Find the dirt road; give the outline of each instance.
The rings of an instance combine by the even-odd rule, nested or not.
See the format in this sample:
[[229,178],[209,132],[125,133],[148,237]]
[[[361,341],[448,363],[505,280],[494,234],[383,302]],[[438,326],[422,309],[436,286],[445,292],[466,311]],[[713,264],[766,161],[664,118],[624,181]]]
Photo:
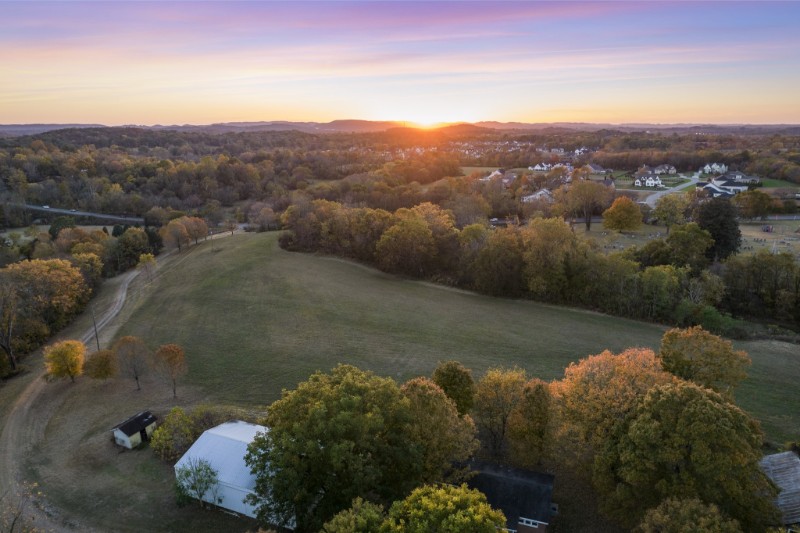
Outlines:
[[[48,423],[57,404],[42,405],[36,402],[48,384],[44,379],[44,370],[41,366],[33,372],[33,378],[27,386],[15,399],[0,435],[0,494],[6,494],[7,501],[17,502],[26,499],[27,488],[23,484],[20,470],[26,454],[33,446],[43,438]],[[57,512],[47,506],[45,502],[32,498],[33,505],[27,505],[24,514],[39,529],[47,531],[68,531],[73,529],[77,524],[65,524],[59,518]],[[113,305],[100,316],[96,317],[98,331],[108,325],[124,306],[129,284],[139,273],[135,269],[122,275],[114,296]],[[80,340],[90,347],[94,337],[93,326],[81,336]]]

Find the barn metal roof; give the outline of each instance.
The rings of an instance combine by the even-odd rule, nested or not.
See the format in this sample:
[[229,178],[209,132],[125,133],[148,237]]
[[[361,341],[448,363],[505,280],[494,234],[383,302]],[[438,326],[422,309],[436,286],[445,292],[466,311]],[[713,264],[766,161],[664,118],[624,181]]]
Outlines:
[[255,487],[255,480],[244,460],[248,445],[252,442],[257,433],[267,431],[266,427],[241,421],[230,421],[222,424],[204,432],[175,465],[176,469],[187,464],[190,459],[203,459],[209,462],[210,466],[216,471],[220,483],[252,491]]
[[765,473],[781,490],[775,501],[783,516],[783,523],[786,525],[800,523],[800,458],[792,451],[765,456],[760,462],[760,466]]

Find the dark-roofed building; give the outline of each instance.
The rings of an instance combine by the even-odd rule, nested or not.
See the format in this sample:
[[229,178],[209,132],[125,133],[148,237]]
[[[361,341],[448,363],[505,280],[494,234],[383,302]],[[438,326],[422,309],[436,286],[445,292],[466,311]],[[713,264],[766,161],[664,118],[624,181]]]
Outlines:
[[472,470],[478,473],[467,482],[469,486],[483,493],[492,507],[503,511],[507,521],[506,526],[510,533],[541,533],[546,531],[553,513],[552,504],[552,496],[554,476],[530,471],[482,463],[473,463]]
[[765,456],[760,462],[761,469],[781,490],[775,502],[782,513],[783,524],[788,525],[800,523],[800,458],[792,451]]
[[114,440],[117,444],[126,448],[131,449],[150,439],[156,427],[156,417],[148,411],[144,411],[133,416],[116,426],[112,429]]

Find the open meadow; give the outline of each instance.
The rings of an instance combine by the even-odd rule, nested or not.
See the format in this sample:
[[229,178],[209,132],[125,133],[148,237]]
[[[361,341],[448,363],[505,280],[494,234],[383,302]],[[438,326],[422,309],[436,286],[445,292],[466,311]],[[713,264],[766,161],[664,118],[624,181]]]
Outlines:
[[[52,413],[43,441],[31,448],[24,472],[77,527],[127,531],[138,529],[181,531],[242,530],[253,526],[219,513],[174,507],[170,466],[158,460],[147,450],[120,453],[110,442],[110,428],[134,413],[148,408],[162,418],[173,405],[226,402],[257,411],[279,397],[282,388],[291,388],[317,370],[328,370],[339,363],[349,363],[401,381],[417,375],[429,375],[439,360],[458,359],[480,376],[487,367],[516,365],[545,380],[559,379],[568,363],[605,349],[616,351],[632,346],[658,347],[664,326],[524,301],[492,298],[423,282],[404,280],[355,263],[332,258],[282,251],[277,245],[277,234],[240,234],[193,247],[160,266],[152,283],[140,275],[129,290],[129,303],[120,317],[121,327],[110,334],[141,336],[153,350],[162,343],[177,342],[185,347],[190,372],[178,386],[178,399],[173,401],[169,385],[150,375],[137,392],[133,380],[120,378],[104,382],[52,383],[38,402]],[[736,400],[762,423],[769,439],[775,443],[800,439],[800,358],[796,345],[761,341],[736,344],[754,358],[749,378],[740,388]],[[579,522],[562,522],[556,531],[594,530],[576,526]],[[566,514],[592,514],[569,504],[561,507]],[[109,334],[100,336],[104,348],[113,340]]]

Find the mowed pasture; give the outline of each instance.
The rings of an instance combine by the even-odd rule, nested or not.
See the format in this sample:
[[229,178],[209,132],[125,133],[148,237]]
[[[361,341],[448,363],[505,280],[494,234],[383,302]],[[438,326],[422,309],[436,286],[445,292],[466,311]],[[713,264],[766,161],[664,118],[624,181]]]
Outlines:
[[[173,502],[171,465],[158,460],[148,449],[122,452],[110,442],[110,427],[144,408],[163,417],[173,405],[188,406],[204,403],[236,404],[257,412],[318,369],[325,371],[341,362],[353,364],[402,381],[417,375],[429,375],[439,360],[459,359],[479,376],[490,366],[519,366],[541,379],[559,379],[568,363],[608,348],[616,352],[630,346],[658,347],[665,327],[577,310],[548,306],[526,301],[492,298],[427,283],[400,279],[358,264],[333,258],[283,251],[277,246],[277,234],[241,234],[201,244],[161,262],[152,283],[142,275],[132,284],[118,330],[114,326],[100,335],[103,348],[122,335],[140,335],[152,349],[171,341],[185,346],[190,372],[178,387],[178,400],[173,400],[169,384],[150,373],[139,391],[128,377],[98,383],[81,377],[75,385],[65,381],[49,384],[34,410],[49,413],[45,438],[26,453],[25,477],[38,483],[46,498],[75,529],[94,528],[98,530],[240,531],[253,527],[253,523],[194,507],[178,509]],[[736,344],[754,358],[749,379],[739,388],[738,403],[761,421],[770,440],[777,443],[800,438],[800,352],[796,345],[765,341]],[[584,480],[574,479],[556,487],[563,514],[556,531],[597,531],[598,520]],[[79,318],[81,332],[91,323],[90,314]],[[97,308],[100,312],[108,299],[104,290]],[[570,501],[582,502],[580,508],[568,505]],[[27,362],[41,365],[40,357]]]
[[[277,234],[238,235],[220,242],[213,251],[208,242],[190,258],[160,276],[155,290],[141,300],[118,334],[142,336],[152,348],[173,341],[185,346],[190,368],[186,381],[215,401],[248,406],[268,404],[278,398],[282,388],[293,388],[315,370],[328,370],[339,363],[352,364],[401,381],[419,375],[429,375],[439,360],[458,359],[480,376],[487,368],[521,366],[531,375],[548,380],[561,378],[566,365],[607,349],[617,352],[636,345],[658,349],[664,326],[525,301],[494,298],[417,281],[404,280],[358,264],[334,258],[287,252],[277,247]],[[737,396],[739,404],[761,420],[769,437],[776,442],[800,438],[800,392],[795,385],[800,377],[800,349],[789,344],[761,341],[736,343],[754,358],[750,377]]]

